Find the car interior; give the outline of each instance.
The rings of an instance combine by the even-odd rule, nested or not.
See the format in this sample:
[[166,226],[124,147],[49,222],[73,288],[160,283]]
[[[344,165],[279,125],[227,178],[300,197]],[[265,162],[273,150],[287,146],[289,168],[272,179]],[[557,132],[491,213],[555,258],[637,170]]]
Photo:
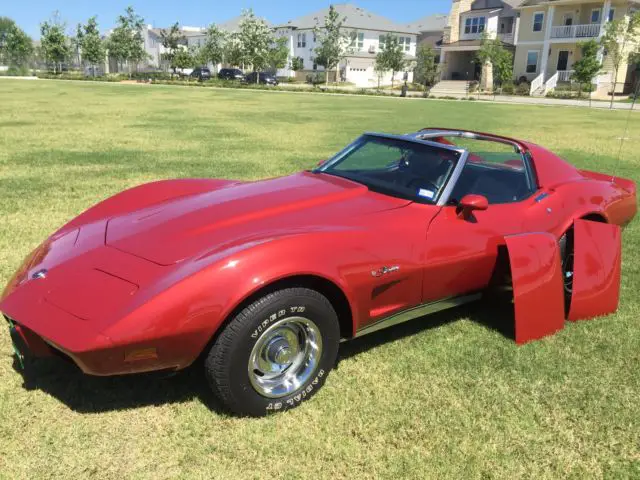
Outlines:
[[469,158],[452,192],[448,203],[455,206],[465,195],[472,194],[481,195],[487,198],[489,204],[511,203],[520,201],[528,197],[533,191],[522,154],[510,146],[502,143],[483,140],[457,139],[450,139],[446,137],[440,137],[433,140],[443,144],[459,146],[469,151]]

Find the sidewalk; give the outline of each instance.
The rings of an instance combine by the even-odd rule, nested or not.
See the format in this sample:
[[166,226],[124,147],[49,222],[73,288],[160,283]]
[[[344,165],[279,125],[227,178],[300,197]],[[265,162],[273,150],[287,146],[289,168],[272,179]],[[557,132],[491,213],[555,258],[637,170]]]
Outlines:
[[[482,102],[491,102],[504,104],[554,106],[610,109],[610,101],[592,101],[590,106],[588,100],[557,99],[556,98],[497,95],[475,95],[471,94],[467,96],[456,96],[452,95],[445,98],[431,97],[423,100],[455,101],[454,98],[461,100],[473,99]],[[366,97],[367,95],[355,93],[364,89],[350,85],[337,87],[320,85],[318,89],[328,92],[322,94]],[[298,93],[321,94],[303,84],[289,84],[283,83],[278,90],[273,90],[273,93]],[[613,109],[630,111],[633,104],[625,102],[614,102]],[[400,98],[401,91],[395,90],[384,90],[385,95],[376,98]],[[406,99],[413,100],[423,99],[422,92],[408,91]],[[33,80],[43,80],[36,77],[24,77],[0,76],[0,79]],[[90,82],[96,84],[118,85],[129,84],[129,82],[99,82]],[[63,80],[49,79],[45,81],[80,82],[76,80]],[[196,88],[186,85],[170,85],[175,87],[188,88]],[[640,113],[640,100],[633,110]],[[205,88],[220,89],[228,89],[225,87],[215,86]],[[377,89],[365,89],[374,95]],[[154,85],[142,83],[138,85],[153,86],[166,86],[164,85]],[[253,91],[266,92],[270,90],[257,89]],[[352,94],[344,91],[355,91]],[[241,89],[246,91],[251,89]]]
[[[610,101],[593,100],[590,105],[588,100],[559,99],[542,97],[511,96],[501,95],[491,96],[489,95],[469,96],[484,101],[493,101],[501,103],[540,105],[567,106],[606,109],[610,108]],[[630,110],[633,104],[625,102],[613,102],[613,109],[620,110]],[[640,111],[640,102],[638,102],[633,111]]]

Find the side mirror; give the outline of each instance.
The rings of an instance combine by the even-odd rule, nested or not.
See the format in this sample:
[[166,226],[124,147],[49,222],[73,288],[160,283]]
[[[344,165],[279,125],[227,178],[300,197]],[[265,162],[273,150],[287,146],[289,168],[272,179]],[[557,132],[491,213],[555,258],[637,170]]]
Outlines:
[[458,205],[458,209],[461,214],[465,217],[469,216],[472,212],[476,211],[480,211],[487,210],[489,206],[488,200],[485,196],[473,194],[468,194],[463,197],[460,201]]

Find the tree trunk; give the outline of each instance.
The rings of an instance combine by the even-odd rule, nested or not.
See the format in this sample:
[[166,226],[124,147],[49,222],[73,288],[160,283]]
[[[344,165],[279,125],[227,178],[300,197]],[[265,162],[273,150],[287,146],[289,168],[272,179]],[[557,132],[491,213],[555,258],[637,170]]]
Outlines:
[[613,86],[611,94],[610,109],[613,109],[613,107],[617,85],[617,79],[618,69],[614,67],[613,78]]
[[329,81],[329,73],[330,69],[327,67],[325,67],[325,86],[328,87]]
[[391,83],[392,91],[394,87],[394,81],[395,71],[392,70],[392,74]]

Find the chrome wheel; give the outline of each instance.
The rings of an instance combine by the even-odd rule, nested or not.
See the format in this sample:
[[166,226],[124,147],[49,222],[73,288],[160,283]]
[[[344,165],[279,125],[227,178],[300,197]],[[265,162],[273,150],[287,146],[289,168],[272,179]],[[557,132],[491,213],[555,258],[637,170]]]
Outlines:
[[562,267],[565,293],[569,295],[572,293],[573,279],[574,275],[573,268],[573,253],[569,253],[563,261],[563,269]]
[[251,385],[261,395],[271,398],[278,398],[286,396],[296,391],[315,373],[322,353],[322,339],[319,328],[313,321],[303,317],[289,317],[276,322],[261,334],[251,352],[248,364],[248,372]]

